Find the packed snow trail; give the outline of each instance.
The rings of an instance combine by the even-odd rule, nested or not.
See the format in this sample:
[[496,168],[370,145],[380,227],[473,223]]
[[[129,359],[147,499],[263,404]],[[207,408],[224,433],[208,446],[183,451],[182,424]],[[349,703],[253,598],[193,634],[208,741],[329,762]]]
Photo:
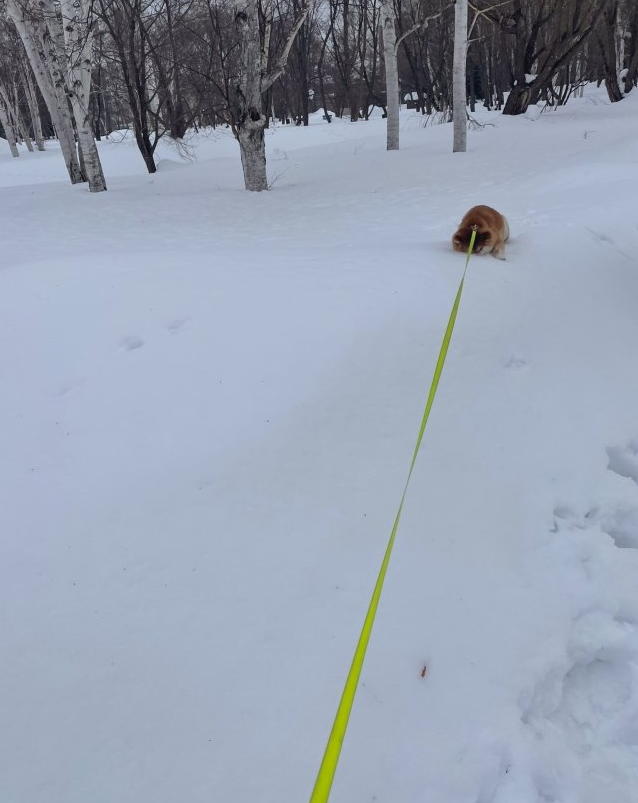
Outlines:
[[280,803],[308,798],[379,564],[463,260],[448,241],[466,208],[484,202],[504,211],[513,229],[506,262],[480,257],[471,264],[453,344],[414,476],[331,799],[332,803],[390,800],[394,803],[637,802],[638,528],[637,224],[631,217],[638,178],[636,97],[610,107],[596,91],[534,120],[484,114],[496,126],[470,132],[468,154],[451,154],[450,126],[423,129],[415,115],[402,116],[402,151],[386,154],[383,121],[278,129],[268,135],[274,192],[257,196],[243,192],[236,144],[223,133],[193,139],[199,162],[185,165],[165,142],[158,174],[148,177],[131,140],[100,144],[109,191],[95,196],[66,183],[59,153],[0,155],[0,200],[5,228],[0,286],[1,376],[0,548],[2,796],[12,803],[172,803],[176,800]]

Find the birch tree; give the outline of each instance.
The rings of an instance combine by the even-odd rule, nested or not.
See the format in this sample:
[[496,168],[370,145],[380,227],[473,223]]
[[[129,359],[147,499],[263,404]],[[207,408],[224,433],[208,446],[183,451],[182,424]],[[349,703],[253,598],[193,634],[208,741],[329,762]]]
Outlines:
[[620,9],[618,0],[614,0],[607,6],[595,31],[595,35],[601,57],[602,75],[608,94],[609,98],[612,103],[622,100],[623,96],[618,79],[618,71],[617,30],[619,26],[619,15]]
[[397,37],[396,28],[396,18],[393,0],[381,0],[381,21],[383,36],[383,48],[386,84],[387,134],[387,150],[398,150],[400,143],[399,120],[400,108],[398,58],[398,50],[407,37],[426,28],[431,21],[441,16],[452,5],[447,5],[438,12],[421,19]]
[[86,180],[80,165],[76,145],[70,109],[63,86],[57,85],[50,70],[45,42],[49,36],[44,20],[42,11],[18,0],[6,0],[6,7],[20,37],[37,83],[48,110],[59,141],[71,183],[79,183]]
[[14,130],[13,122],[10,117],[10,113],[4,98],[4,94],[3,91],[0,95],[0,122],[2,125],[6,139],[13,157],[19,157],[19,152],[17,146],[15,128]]
[[45,146],[42,125],[42,121],[38,104],[38,99],[31,68],[28,63],[23,62],[21,65],[21,71],[23,78],[23,84],[24,92],[29,111],[36,146],[39,151],[45,151]]
[[54,25],[59,47],[64,48],[64,78],[67,95],[70,101],[76,125],[78,141],[83,159],[83,165],[91,192],[101,192],[107,189],[90,119],[89,104],[91,81],[93,36],[92,27],[92,0],[60,0],[63,25],[59,26],[62,30],[62,39],[58,28],[58,19],[53,0],[39,0],[40,4],[46,3],[50,25]]
[[624,91],[626,94],[630,92],[636,84],[638,77],[638,5],[634,2],[626,4],[626,13],[627,17],[626,22],[627,31],[631,37],[630,42],[626,47],[624,55],[627,62],[627,71],[624,80]]
[[381,0],[381,17],[386,88],[387,128],[387,150],[399,150],[400,130],[399,123],[400,107],[397,49],[397,40],[394,8],[392,0]]
[[33,117],[33,129],[39,151],[44,149],[39,122],[39,115],[31,114],[30,95],[32,83],[22,44],[12,23],[5,17],[0,17],[0,96],[10,125],[14,130],[14,138],[18,141],[23,140],[29,151],[34,149],[30,134],[29,118]]
[[[521,114],[529,102],[566,103],[576,86],[604,77],[617,100],[616,72],[622,76],[625,94],[638,82],[638,0],[456,0],[325,0],[313,16],[307,0],[4,0],[11,21],[0,26],[0,85],[3,89],[3,111],[19,148],[22,139],[29,148],[31,135],[43,149],[42,128],[57,135],[72,182],[90,180],[93,191],[105,188],[92,132],[131,128],[150,173],[155,170],[154,150],[161,135],[180,138],[192,127],[229,124],[238,140],[247,189],[267,189],[264,136],[270,117],[303,121],[322,104],[329,121],[330,111],[368,118],[371,105],[386,109],[388,150],[399,148],[400,89],[417,96],[419,110],[448,120],[451,107],[456,109],[454,150],[465,150],[467,98],[472,109],[481,98],[489,108],[506,106],[505,113]],[[385,66],[386,93],[377,90],[382,47]],[[90,92],[91,62],[96,62],[94,89]],[[40,120],[43,98],[50,114]],[[428,19],[441,18],[424,33]],[[93,30],[93,14],[99,18],[99,30]]]
[[18,87],[14,77],[10,77],[8,81],[0,81],[0,103],[3,108],[3,112],[7,119],[7,125],[11,131],[7,136],[13,155],[16,156],[20,154],[11,145],[11,140],[15,143],[19,141],[23,141],[30,153],[34,150],[32,141],[20,107],[20,101]]
[[467,56],[468,0],[455,0],[454,50],[453,65],[453,152],[466,152],[467,148],[466,72]]
[[302,8],[289,34],[281,54],[271,72],[267,71],[270,29],[268,23],[262,37],[259,16],[259,0],[241,0],[235,10],[235,23],[239,40],[239,75],[234,87],[235,116],[234,125],[239,145],[246,190],[261,191],[268,189],[265,148],[265,132],[266,118],[263,108],[263,96],[282,74],[285,68],[289,53],[296,36],[312,7],[314,0],[308,0]]
[[72,184],[88,180],[90,192],[104,191],[106,186],[89,117],[89,100],[92,62],[91,55],[92,49],[91,4],[89,0],[60,0],[59,7],[55,0],[7,0],[7,8],[22,41],[33,72],[52,119]]

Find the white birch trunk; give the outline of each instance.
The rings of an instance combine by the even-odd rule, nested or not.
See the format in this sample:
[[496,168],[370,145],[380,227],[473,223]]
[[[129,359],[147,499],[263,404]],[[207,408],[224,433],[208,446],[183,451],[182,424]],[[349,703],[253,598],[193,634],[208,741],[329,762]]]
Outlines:
[[67,93],[70,100],[76,124],[78,139],[83,159],[83,164],[91,192],[101,192],[107,189],[90,119],[89,105],[91,77],[93,37],[91,23],[91,3],[86,0],[79,2],[72,0],[61,0],[60,4],[64,23],[63,32],[66,61],[66,71],[65,78]]
[[12,123],[10,119],[9,112],[3,98],[0,97],[0,122],[4,130],[6,139],[13,157],[19,157],[19,152],[17,146],[15,132]]
[[[147,96],[148,106],[153,115],[158,115],[160,104],[158,91],[159,87],[156,71],[150,53],[146,55],[145,63],[147,90]],[[154,124],[149,115],[147,121],[148,125],[152,128]]]
[[[3,106],[5,115],[12,132],[11,138],[15,143],[24,142],[29,152],[33,152],[34,148],[27,129],[20,111],[15,85],[12,92],[7,91],[6,86],[0,85],[0,102]],[[20,154],[17,151],[13,153],[13,148],[11,148],[14,157]]]
[[29,152],[34,152],[34,147],[29,132],[20,108],[20,104],[18,88],[15,79],[13,82],[11,94],[7,94],[4,88],[0,87],[0,93],[3,93],[3,98],[8,109],[14,125],[14,129],[18,132],[19,138],[26,146]]
[[394,9],[392,0],[382,0],[381,7],[381,12],[383,47],[385,74],[387,114],[387,150],[399,150],[400,137],[399,122],[400,103],[399,90],[397,48],[397,41]]
[[26,63],[23,67],[23,84],[33,128],[35,142],[36,146],[39,151],[45,151],[45,146],[41,118],[38,106],[37,95],[31,74],[31,69]]
[[239,60],[240,72],[235,92],[238,110],[237,128],[245,186],[249,191],[262,191],[268,189],[266,169],[265,140],[265,129],[266,119],[262,107],[262,57],[260,43],[261,38],[259,25],[258,4],[255,0],[244,0],[236,9],[235,21],[240,39],[240,53]]
[[21,137],[29,152],[34,152],[33,143],[30,136],[28,128],[21,113],[17,107],[16,109],[14,118],[16,122],[16,125]]
[[85,180],[79,165],[74,133],[66,97],[58,92],[48,67],[43,38],[45,32],[41,14],[35,9],[27,16],[17,0],[7,0],[6,6],[9,14],[13,20],[24,47],[35,78],[48,110],[57,135],[71,182],[75,184]]
[[265,140],[266,117],[263,112],[263,96],[284,71],[292,44],[301,26],[307,17],[314,0],[307,0],[291,29],[281,54],[274,68],[266,74],[268,54],[266,50],[268,31],[262,46],[259,16],[259,0],[240,0],[235,9],[235,23],[240,40],[239,63],[239,76],[234,90],[235,102],[235,128],[239,143],[246,190],[259,191],[268,190],[266,167]]
[[453,63],[453,152],[466,152],[467,145],[466,72],[467,50],[468,0],[455,0],[454,56]]
[[623,9],[621,4],[618,4],[615,26],[616,46],[617,63],[616,68],[617,73],[620,73],[623,68],[625,56],[627,28],[623,19]]

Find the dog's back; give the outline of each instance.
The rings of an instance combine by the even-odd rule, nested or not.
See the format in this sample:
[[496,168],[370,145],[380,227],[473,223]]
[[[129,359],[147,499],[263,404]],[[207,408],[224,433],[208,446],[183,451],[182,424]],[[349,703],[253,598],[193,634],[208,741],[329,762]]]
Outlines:
[[457,231],[452,238],[452,246],[455,251],[464,252],[468,250],[471,238],[472,231],[476,231],[474,253],[478,254],[491,252],[496,258],[505,259],[504,252],[504,244],[509,236],[509,226],[504,216],[496,210],[486,205],[478,205],[473,207],[465,214]]

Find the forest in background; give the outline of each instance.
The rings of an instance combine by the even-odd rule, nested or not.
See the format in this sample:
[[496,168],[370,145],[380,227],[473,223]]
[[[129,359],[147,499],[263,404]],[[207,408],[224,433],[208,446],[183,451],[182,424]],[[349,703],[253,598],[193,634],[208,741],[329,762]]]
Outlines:
[[[524,113],[530,104],[563,105],[590,80],[605,84],[611,102],[618,102],[638,83],[638,2],[629,0],[315,0],[5,0],[0,17],[0,123],[13,155],[18,156],[17,142],[42,151],[46,138],[58,138],[72,183],[87,181],[92,192],[107,189],[95,141],[116,130],[131,129],[148,172],[156,171],[155,150],[162,135],[182,140],[189,130],[229,125],[239,141],[247,189],[266,189],[264,131],[273,119],[292,125],[307,125],[312,112],[349,118],[353,123],[367,119],[376,106],[396,125],[396,136],[388,134],[388,148],[398,147],[398,107],[403,102],[433,121],[448,122],[464,98],[471,111],[479,104],[511,114]],[[466,127],[465,107],[459,114],[459,126]]]

